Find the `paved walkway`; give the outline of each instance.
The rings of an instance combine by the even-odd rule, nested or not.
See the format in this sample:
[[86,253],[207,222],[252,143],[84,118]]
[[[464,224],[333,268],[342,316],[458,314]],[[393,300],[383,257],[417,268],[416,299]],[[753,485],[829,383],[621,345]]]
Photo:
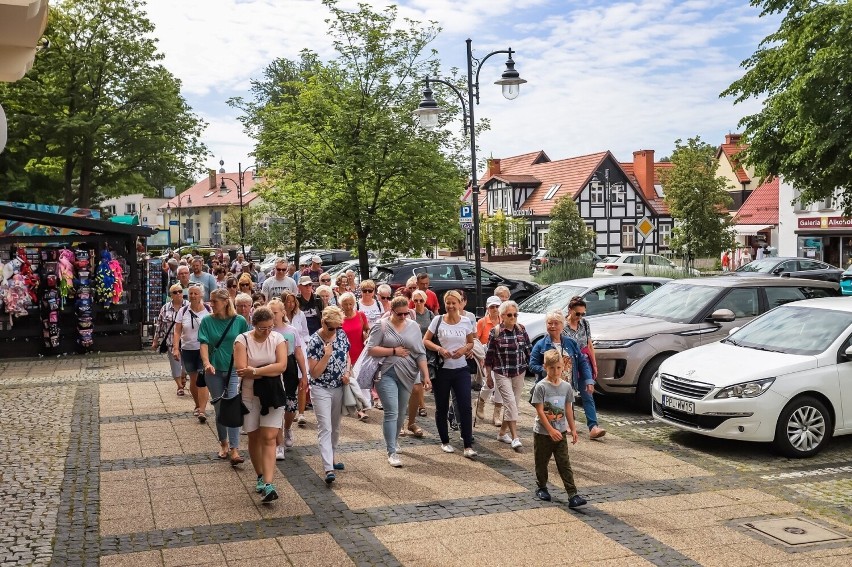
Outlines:
[[[402,439],[402,470],[387,466],[377,415],[371,424],[344,417],[339,458],[347,465],[332,490],[323,483],[313,421],[296,431],[296,445],[279,467],[278,487],[281,498],[271,506],[259,505],[250,463],[235,469],[215,458],[216,442],[212,420],[202,426],[191,418],[192,398],[177,398],[164,361],[156,355],[139,354],[0,363],[0,447],[7,459],[0,467],[0,494],[3,504],[0,526],[1,565],[207,566],[242,565],[540,565],[567,560],[589,566],[677,565],[740,566],[762,565],[847,566],[852,560],[850,540],[792,547],[757,533],[743,525],[760,519],[800,517],[848,536],[852,513],[852,454],[847,443],[824,460],[811,463],[753,460],[762,448],[730,458],[675,445],[651,422],[626,423],[605,407],[601,412],[610,432],[603,441],[590,441],[585,433],[570,454],[577,482],[590,505],[570,512],[562,487],[552,487],[553,503],[535,500],[532,447],[519,454],[496,441],[494,427],[481,423],[476,430],[478,460],[441,453],[431,419],[420,419],[428,434],[422,440]],[[521,420],[523,440],[531,439],[532,413],[527,405]]]

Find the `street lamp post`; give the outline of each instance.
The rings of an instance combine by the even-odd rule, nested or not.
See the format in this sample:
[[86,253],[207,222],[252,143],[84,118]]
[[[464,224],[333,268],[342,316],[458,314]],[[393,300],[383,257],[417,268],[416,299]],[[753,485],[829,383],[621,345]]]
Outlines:
[[[181,203],[182,197],[178,194],[177,199],[178,203],[175,209],[177,211],[178,229],[177,249],[181,247],[181,227],[180,222],[181,216]],[[169,240],[171,243],[171,225],[170,223],[172,211],[171,203],[168,203],[164,210],[169,220],[168,228],[169,236]],[[187,200],[186,204],[187,208],[186,214],[188,218],[193,216],[191,196],[187,196]]]
[[465,128],[468,132],[470,141],[473,230],[473,242],[476,279],[476,317],[484,317],[484,304],[482,300],[481,263],[479,242],[480,230],[479,207],[479,187],[477,174],[474,103],[479,104],[479,74],[482,64],[494,54],[507,54],[506,68],[501,77],[495,84],[502,85],[502,95],[510,101],[518,97],[520,84],[528,82],[520,77],[512,57],[514,52],[511,48],[491,52],[481,59],[474,58],[472,51],[472,40],[467,38],[467,102],[459,90],[446,80],[425,78],[425,87],[422,100],[414,114],[424,128],[433,129],[438,126],[440,114],[445,111],[440,108],[435,100],[429,87],[430,82],[441,83],[451,88],[461,101]]
[[[256,172],[258,168],[257,164],[247,167],[244,171],[238,162],[238,183],[232,179],[222,176],[219,189],[223,191],[226,189],[225,181],[226,179],[237,186],[240,211],[240,244],[243,255],[245,258],[245,226],[243,210],[244,206],[243,196],[244,180],[245,173],[252,169]],[[224,164],[224,160],[220,160],[220,174],[225,173]]]

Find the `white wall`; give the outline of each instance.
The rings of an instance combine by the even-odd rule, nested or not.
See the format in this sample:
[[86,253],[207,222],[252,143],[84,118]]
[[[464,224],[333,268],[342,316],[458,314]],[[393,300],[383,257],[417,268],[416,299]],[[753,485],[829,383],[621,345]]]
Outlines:
[[[778,252],[779,256],[798,256],[797,240],[798,220],[806,218],[836,217],[842,215],[842,212],[836,209],[836,201],[828,207],[828,203],[822,202],[814,203],[804,207],[800,207],[798,211],[791,203],[797,195],[796,189],[782,178],[779,182],[779,225]],[[820,230],[813,230],[810,234],[818,234],[831,235],[830,231]]]

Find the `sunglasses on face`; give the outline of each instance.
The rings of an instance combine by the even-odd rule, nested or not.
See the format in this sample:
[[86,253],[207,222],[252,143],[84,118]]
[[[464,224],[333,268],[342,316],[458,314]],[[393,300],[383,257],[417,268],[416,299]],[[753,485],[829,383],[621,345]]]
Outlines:
[[286,272],[287,270],[287,268],[276,268],[275,271],[278,272]]
[[586,314],[586,312],[578,312],[576,311],[574,312],[575,316],[580,317],[584,317]]
[[517,313],[506,313],[502,316],[509,318],[515,318],[517,317]]
[[181,295],[182,293],[181,289],[176,291],[169,292],[173,295]]
[[362,293],[372,293],[376,290],[368,288],[361,289]]
[[401,317],[407,317],[409,313],[409,311],[404,311],[406,312],[394,312],[394,315]]
[[381,295],[383,296],[379,296],[380,299],[385,300],[391,300],[392,298],[391,296],[387,296]]
[[231,285],[227,285],[227,288],[232,289],[238,288],[237,287],[236,283]]
[[270,326],[266,327],[255,327],[255,331],[259,331],[263,333],[272,331],[273,327],[274,326]]
[[413,302],[416,303],[424,303],[426,302],[422,299],[414,299]]
[[332,281],[329,279],[321,279],[320,281],[323,283],[329,283]]
[[340,327],[326,327],[328,331],[336,332],[339,328]]

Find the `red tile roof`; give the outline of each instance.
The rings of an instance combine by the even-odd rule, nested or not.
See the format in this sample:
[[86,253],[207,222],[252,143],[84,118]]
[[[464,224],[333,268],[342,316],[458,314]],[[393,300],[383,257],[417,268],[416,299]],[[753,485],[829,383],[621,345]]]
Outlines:
[[726,156],[739,182],[747,184],[751,181],[749,175],[741,165],[736,157],[738,153],[747,148],[747,145],[739,142],[739,136],[732,138],[732,134],[725,137],[727,142],[722,144],[717,152],[717,159],[723,154]]
[[734,218],[734,224],[767,225],[777,225],[779,221],[779,181],[777,177],[765,182],[752,192],[737,212]]
[[493,175],[490,179],[497,179],[509,184],[528,185],[538,185],[542,182],[533,175],[507,175],[500,173],[502,174]]
[[[673,168],[674,164],[671,162],[654,162],[654,185],[661,185],[661,172]],[[649,200],[651,206],[659,215],[669,215],[670,211],[667,203],[663,198],[657,197]],[[639,190],[640,184],[635,174],[633,162],[620,162],[619,164],[625,173],[629,178],[634,187]]]
[[[237,186],[239,179],[238,173],[232,173],[216,174],[215,189],[210,187],[210,181],[207,177],[180,193],[178,197],[170,199],[167,203],[161,206],[165,208],[168,204],[171,208],[182,207],[188,207],[187,198],[191,198],[191,207],[195,208],[202,207],[221,207],[235,205],[239,206],[239,200]],[[243,204],[246,205],[260,196],[253,190],[257,180],[252,172],[245,172],[243,179]],[[221,192],[219,187],[224,177],[227,191]]]

